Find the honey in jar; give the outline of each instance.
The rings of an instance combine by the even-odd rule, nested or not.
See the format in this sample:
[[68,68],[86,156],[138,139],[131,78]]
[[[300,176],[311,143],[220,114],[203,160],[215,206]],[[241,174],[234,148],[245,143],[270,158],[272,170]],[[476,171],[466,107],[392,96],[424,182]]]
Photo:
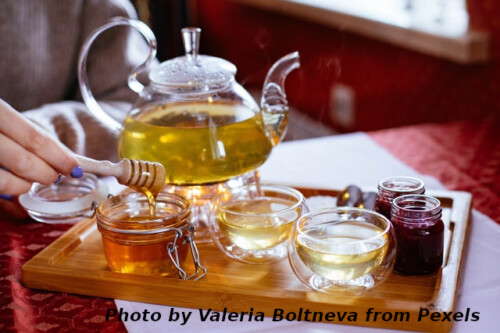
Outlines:
[[117,272],[147,275],[173,276],[179,273],[174,261],[181,267],[189,251],[190,245],[185,236],[192,236],[193,231],[189,224],[190,214],[190,204],[186,199],[173,194],[161,193],[156,198],[156,210],[154,218],[150,218],[149,203],[146,197],[136,192],[127,192],[119,196],[112,197],[101,202],[97,209],[96,215],[98,228],[102,236],[105,257],[111,270]]

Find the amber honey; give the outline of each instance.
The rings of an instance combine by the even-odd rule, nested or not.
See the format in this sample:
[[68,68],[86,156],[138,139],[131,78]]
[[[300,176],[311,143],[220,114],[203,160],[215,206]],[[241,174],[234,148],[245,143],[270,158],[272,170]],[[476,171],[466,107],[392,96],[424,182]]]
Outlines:
[[112,271],[135,274],[169,276],[179,273],[173,262],[172,257],[181,265],[185,260],[189,251],[189,244],[184,237],[192,233],[188,227],[190,215],[190,206],[187,200],[176,195],[170,194],[160,194],[156,199],[156,214],[154,218],[150,218],[150,207],[146,197],[135,192],[131,192],[102,201],[97,210],[97,224],[102,236],[104,253],[109,266]]
[[[149,219],[152,220],[156,217],[156,201],[158,194],[158,192],[151,192],[148,188],[142,187],[133,187],[131,186],[130,188],[139,192],[145,195],[147,200],[148,204]],[[129,217],[125,217],[126,219]]]
[[[173,241],[174,236],[166,237],[160,239],[156,242],[150,242],[140,245],[132,243],[135,237],[126,237],[120,241],[115,238],[109,238],[103,235],[103,242],[104,252],[110,269],[117,272],[126,273],[130,273],[146,275],[158,275],[167,276],[175,274],[177,271],[167,252],[167,244]],[[185,261],[188,249],[185,241],[184,244],[180,244],[178,248],[178,257],[181,262]]]

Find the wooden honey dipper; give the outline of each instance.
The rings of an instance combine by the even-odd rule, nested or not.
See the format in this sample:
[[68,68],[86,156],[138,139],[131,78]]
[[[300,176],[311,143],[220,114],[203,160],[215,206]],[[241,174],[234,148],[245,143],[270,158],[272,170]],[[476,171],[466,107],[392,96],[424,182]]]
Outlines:
[[123,159],[116,163],[113,163],[109,161],[100,161],[77,155],[76,158],[84,171],[94,173],[103,176],[114,176],[120,184],[140,189],[141,188],[146,188],[152,193],[159,193],[164,186],[166,181],[166,173],[165,169],[161,163],[147,161],[127,159]]

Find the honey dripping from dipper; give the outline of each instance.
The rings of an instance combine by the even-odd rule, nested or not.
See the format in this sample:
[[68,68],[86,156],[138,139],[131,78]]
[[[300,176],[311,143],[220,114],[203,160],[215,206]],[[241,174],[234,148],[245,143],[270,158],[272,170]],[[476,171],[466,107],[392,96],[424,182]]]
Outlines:
[[75,156],[79,163],[85,171],[104,176],[114,176],[120,184],[125,185],[135,190],[144,194],[147,198],[149,206],[149,219],[154,219],[156,215],[156,198],[164,186],[166,181],[166,174],[165,169],[161,163],[155,162],[126,159],[122,159],[117,163],[113,163],[109,161],[99,161],[81,156]]
[[156,216],[156,198],[166,182],[166,174],[163,165],[157,162],[153,162],[133,160],[128,159],[131,166],[131,171],[130,180],[128,180],[126,185],[133,189],[142,193],[146,196],[149,206],[149,218],[153,220]]

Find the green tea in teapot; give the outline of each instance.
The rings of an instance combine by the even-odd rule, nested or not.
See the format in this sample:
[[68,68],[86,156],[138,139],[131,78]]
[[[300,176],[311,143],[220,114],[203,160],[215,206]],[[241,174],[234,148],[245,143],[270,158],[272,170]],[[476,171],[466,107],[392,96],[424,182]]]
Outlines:
[[126,118],[119,142],[118,149],[120,157],[156,161],[162,163],[166,170],[167,182],[178,185],[191,184],[203,184],[223,181],[255,169],[263,163],[271,152],[273,139],[267,136],[261,114],[242,105],[224,101],[214,101],[209,103],[184,102],[155,105],[148,109],[132,111]]

